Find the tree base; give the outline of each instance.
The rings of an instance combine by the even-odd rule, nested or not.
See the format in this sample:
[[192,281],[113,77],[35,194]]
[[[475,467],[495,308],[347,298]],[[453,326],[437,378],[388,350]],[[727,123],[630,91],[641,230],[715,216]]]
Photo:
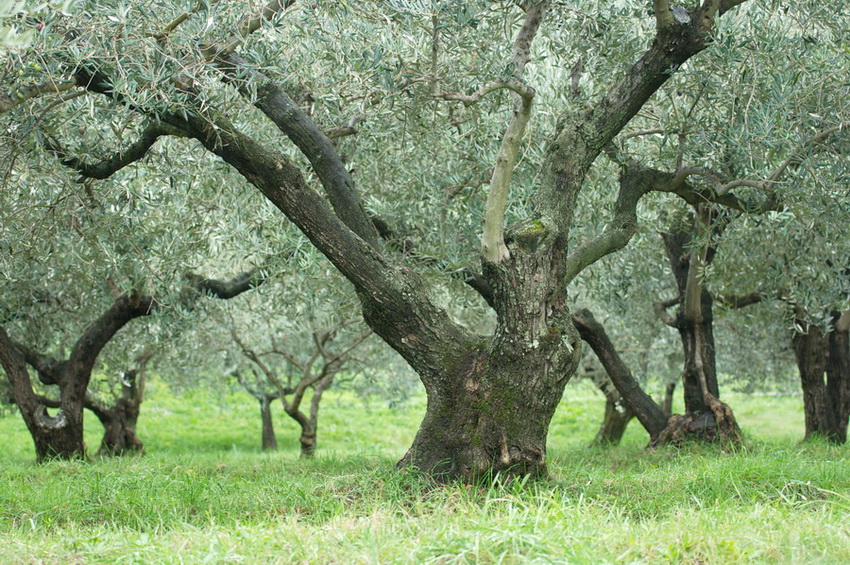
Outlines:
[[667,426],[657,437],[650,442],[649,447],[655,447],[667,445],[680,445],[689,441],[699,441],[707,443],[738,444],[742,443],[742,437],[740,429],[730,407],[721,401],[712,397],[708,403],[711,411],[681,415],[673,415],[669,418]]

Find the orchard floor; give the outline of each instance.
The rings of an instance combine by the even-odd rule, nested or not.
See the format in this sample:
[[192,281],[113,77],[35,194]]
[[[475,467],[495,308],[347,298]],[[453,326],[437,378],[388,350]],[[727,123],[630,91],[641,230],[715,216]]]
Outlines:
[[[365,402],[346,394],[326,395],[320,420],[320,454],[312,461],[298,460],[296,434],[278,407],[275,413],[280,452],[260,453],[259,409],[247,396],[194,394],[175,397],[154,383],[143,409],[138,431],[149,452],[143,457],[34,464],[33,447],[19,416],[0,417],[0,563],[770,563],[847,563],[850,559],[850,464],[847,448],[818,443],[798,446],[804,425],[800,397],[726,395],[749,438],[746,446],[735,451],[700,446],[646,451],[646,434],[633,421],[622,446],[613,449],[587,448],[602,414],[602,398],[583,385],[570,386],[551,428],[549,448],[551,481],[435,486],[415,473],[395,471],[394,464],[411,442],[425,405],[421,397],[393,410],[378,400]],[[86,435],[90,447],[100,442],[94,418]]]

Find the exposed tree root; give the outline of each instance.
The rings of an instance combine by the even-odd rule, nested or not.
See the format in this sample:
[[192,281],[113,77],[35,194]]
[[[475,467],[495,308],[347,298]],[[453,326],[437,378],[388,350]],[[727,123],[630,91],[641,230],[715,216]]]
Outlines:
[[741,432],[730,406],[709,394],[706,399],[711,412],[693,413],[682,415],[673,415],[669,418],[667,426],[654,440],[650,442],[649,447],[656,447],[666,445],[680,445],[689,441],[700,441],[708,443],[716,443],[737,445],[742,442]]

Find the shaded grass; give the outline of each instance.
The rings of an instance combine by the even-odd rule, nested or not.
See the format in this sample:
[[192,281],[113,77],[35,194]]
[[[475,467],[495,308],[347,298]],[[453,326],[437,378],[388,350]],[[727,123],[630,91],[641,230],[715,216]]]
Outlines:
[[30,440],[16,418],[0,419],[4,447],[0,457],[0,552],[1,563],[474,563],[618,563],[845,562],[850,554],[850,466],[846,448],[820,443],[798,446],[789,399],[764,397],[734,402],[752,441],[735,452],[704,446],[646,451],[644,433],[634,424],[622,448],[588,449],[601,413],[602,400],[575,387],[552,423],[550,450],[551,480],[502,484],[434,486],[416,472],[394,470],[395,459],[407,448],[425,407],[418,398],[404,411],[338,394],[326,404],[320,431],[321,455],[312,461],[298,460],[295,436],[279,419],[280,453],[259,453],[259,418],[255,405],[239,397],[213,398],[198,394],[176,399],[159,394],[143,407],[140,433],[150,452],[146,457],[34,465]]

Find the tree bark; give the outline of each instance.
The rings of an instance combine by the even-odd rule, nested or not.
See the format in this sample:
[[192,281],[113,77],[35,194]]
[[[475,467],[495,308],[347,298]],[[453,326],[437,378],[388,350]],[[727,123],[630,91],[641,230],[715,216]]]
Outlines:
[[626,430],[628,425],[634,417],[634,413],[629,409],[617,394],[617,398],[606,395],[606,402],[603,422],[598,430],[592,445],[609,446],[614,446],[619,445]]
[[798,313],[796,324],[799,329],[793,336],[792,343],[800,376],[803,395],[805,422],[804,442],[819,436],[833,443],[844,444],[847,438],[848,417],[850,417],[850,350],[848,350],[848,331],[837,322],[841,319],[838,313],[834,313],[831,330],[826,335],[821,328],[806,321],[805,316]]
[[[723,229],[714,223],[713,213],[706,207],[697,205],[693,228],[675,227],[662,235],[669,261],[679,292],[679,310],[673,324],[680,334],[685,358],[682,380],[685,403],[685,415],[671,417],[666,430],[655,440],[654,444],[677,443],[694,437],[707,441],[740,441],[740,430],[731,408],[719,399],[719,385],[717,381],[715,343],[713,332],[713,297],[705,287],[702,270],[712,262],[717,248],[709,241],[715,229]],[[691,250],[695,236],[705,238],[701,251]]]
[[260,406],[262,426],[262,432],[261,447],[263,451],[277,451],[278,447],[273,422],[271,408],[271,403],[277,396],[265,395],[260,399]]
[[[668,416],[641,387],[620,357],[604,328],[595,318],[589,310],[583,309],[573,314],[573,320],[583,340],[589,344],[599,359],[622,399],[622,404],[639,420],[650,436],[650,442],[654,442],[668,424]],[[608,413],[606,406],[606,421]]]

